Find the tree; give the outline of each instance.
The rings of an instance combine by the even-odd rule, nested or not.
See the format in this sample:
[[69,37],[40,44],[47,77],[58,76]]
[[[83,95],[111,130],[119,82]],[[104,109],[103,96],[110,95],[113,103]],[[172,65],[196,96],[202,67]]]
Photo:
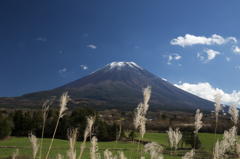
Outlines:
[[15,110],[15,115],[13,119],[15,127],[14,130],[14,135],[19,136],[21,136],[23,131],[23,126],[24,128],[23,123],[23,115],[22,110],[17,110],[16,112]]
[[[109,127],[108,132],[110,138],[114,140],[116,140],[118,134],[120,130],[120,125],[118,125],[114,122],[115,123],[111,126],[113,127]],[[120,138],[125,137],[125,132],[123,127],[121,126]]]
[[126,116],[126,112],[124,111],[122,111],[121,114],[122,117],[125,117]]
[[1,112],[0,113],[0,139],[4,139],[5,138],[11,134],[11,129],[6,120],[4,120],[4,118]]
[[162,114],[162,118],[163,120],[167,119],[167,116],[164,114]]
[[33,124],[33,130],[36,134],[36,136],[41,136],[42,132],[42,120],[43,122],[42,117],[42,113],[39,109],[38,111],[35,111],[33,115],[32,126]]
[[134,138],[138,137],[137,136],[135,132],[133,131],[127,136],[132,139],[133,142]]
[[[186,146],[190,145],[193,149],[194,147],[195,136],[194,132],[183,132],[182,135],[182,145],[181,143],[182,147],[184,143],[185,145]],[[195,148],[197,149],[201,147],[201,143],[198,137],[198,135],[196,135],[196,144]]]
[[106,123],[104,122],[100,122],[100,125],[98,129],[99,132],[97,133],[97,137],[99,140],[106,141],[108,140],[108,131],[107,127],[108,127]]
[[26,135],[27,136],[30,131],[31,131],[33,127],[32,122],[32,117],[29,111],[25,113],[24,116],[23,122],[24,130],[24,135]]
[[63,138],[63,139],[66,138],[67,140],[67,131],[69,127],[70,129],[70,121],[69,116],[65,115],[64,114],[63,118],[60,119],[59,125],[57,130],[56,137]]
[[[70,118],[70,126],[75,128],[79,128],[78,137],[78,139],[82,140],[86,126],[86,117],[93,116],[95,116],[96,117],[95,122],[93,126],[93,129],[91,130],[95,131],[94,130],[98,125],[99,127],[99,117],[98,112],[97,112],[94,110],[89,108],[83,109],[84,108],[80,108],[76,110],[73,110],[71,115]],[[91,132],[93,133],[95,132]]]
[[49,109],[47,119],[48,119],[54,116],[54,113],[52,109]]

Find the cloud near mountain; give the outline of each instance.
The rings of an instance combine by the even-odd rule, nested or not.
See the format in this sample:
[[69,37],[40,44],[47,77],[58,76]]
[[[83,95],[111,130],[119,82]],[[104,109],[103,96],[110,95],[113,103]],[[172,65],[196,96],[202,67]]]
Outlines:
[[238,91],[238,92],[234,90],[231,94],[225,93],[222,89],[216,88],[214,88],[207,82],[203,83],[193,84],[188,83],[184,83],[180,85],[176,84],[173,85],[184,90],[188,92],[203,98],[212,101],[214,101],[215,96],[218,92],[219,93],[222,95],[221,102],[225,104],[231,104],[231,102],[234,102],[240,104],[240,91]]

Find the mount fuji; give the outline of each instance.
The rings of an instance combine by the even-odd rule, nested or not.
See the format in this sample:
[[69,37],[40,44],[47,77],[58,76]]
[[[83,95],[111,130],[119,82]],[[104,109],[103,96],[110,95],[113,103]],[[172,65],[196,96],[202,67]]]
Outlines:
[[160,110],[194,110],[199,109],[207,111],[213,110],[214,106],[214,103],[196,96],[178,88],[173,85],[149,72],[135,63],[133,62],[112,62],[90,74],[65,85],[59,87],[52,90],[32,93],[26,94],[22,96],[21,95],[21,99],[29,99],[37,101],[41,100],[46,99],[50,96],[55,96],[59,97],[64,91],[68,91],[70,96],[72,100],[72,105],[76,105],[73,107],[78,107],[78,104],[84,101],[92,104],[86,106],[92,107],[96,109],[100,109],[113,108],[125,110],[133,110],[138,104],[142,99],[142,88],[149,86],[153,87],[150,100],[150,109]]

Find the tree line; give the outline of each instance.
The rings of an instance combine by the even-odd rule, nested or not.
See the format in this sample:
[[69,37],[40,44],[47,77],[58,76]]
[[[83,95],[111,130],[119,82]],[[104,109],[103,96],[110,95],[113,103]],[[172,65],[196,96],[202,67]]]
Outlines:
[[[69,114],[64,115],[59,121],[59,125],[56,132],[56,138],[67,139],[67,132],[69,128],[78,128],[78,140],[83,140],[84,131],[86,127],[86,117],[91,116],[95,116],[96,120],[93,127],[92,135],[96,136],[100,141],[104,141],[115,140],[117,135],[115,135],[121,131],[121,137],[123,137],[125,133],[124,132],[124,128],[116,123],[111,124],[111,125],[99,120],[99,116],[98,112],[90,108],[79,108],[74,110]],[[21,137],[28,136],[29,132],[33,132],[37,137],[41,137],[43,125],[43,115],[41,110],[37,110],[33,112],[28,111],[24,113],[20,110],[16,110],[10,113],[4,118],[3,114],[4,113],[0,112],[0,139],[4,139],[8,136],[16,136]],[[54,111],[50,109],[47,116],[45,128],[44,137],[51,138],[53,134],[55,128],[59,113],[58,111]]]

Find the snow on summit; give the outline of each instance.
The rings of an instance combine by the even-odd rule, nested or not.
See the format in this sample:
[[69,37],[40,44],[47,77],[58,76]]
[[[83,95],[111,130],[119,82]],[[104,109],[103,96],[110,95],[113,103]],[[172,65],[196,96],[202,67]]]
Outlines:
[[133,62],[113,62],[109,64],[105,67],[109,67],[109,69],[111,69],[115,68],[120,69],[124,67],[129,67],[143,69],[135,63]]
[[122,70],[122,68],[131,68],[137,70],[139,69],[144,70],[144,69],[136,64],[137,63],[131,62],[113,62],[111,63],[110,63],[103,67],[91,73],[92,74],[98,71],[109,72],[107,71],[112,71],[116,68],[118,70]]

